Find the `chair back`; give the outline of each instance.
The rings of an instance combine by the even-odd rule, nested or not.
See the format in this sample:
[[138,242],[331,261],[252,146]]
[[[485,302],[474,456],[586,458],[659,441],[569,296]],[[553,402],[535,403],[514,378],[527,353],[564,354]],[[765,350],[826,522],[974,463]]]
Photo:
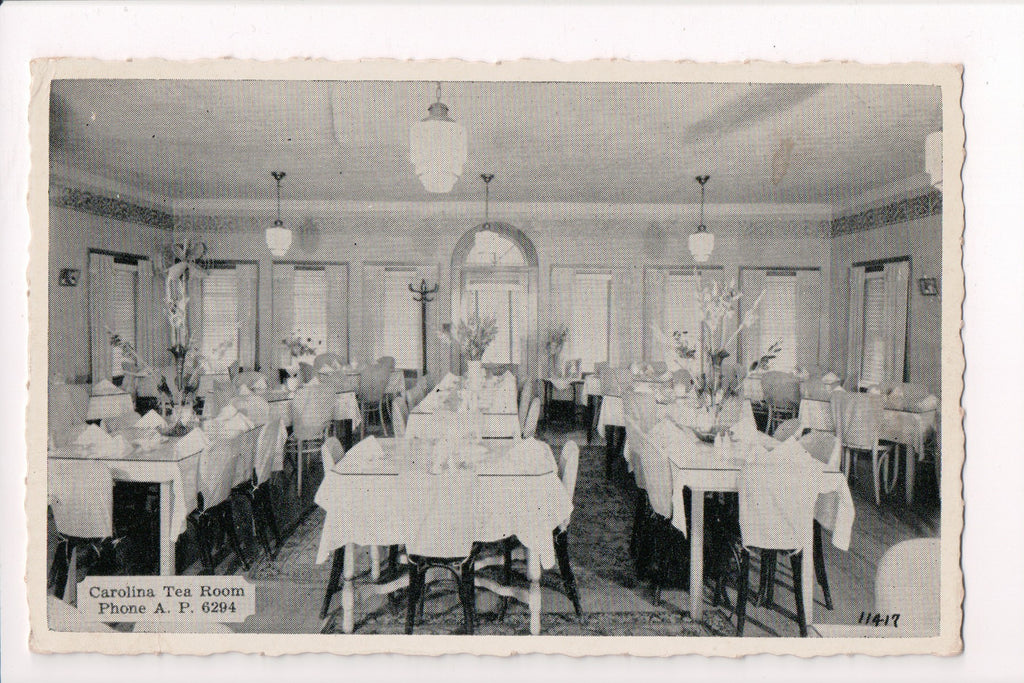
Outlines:
[[569,359],[564,362],[563,371],[563,376],[567,378],[575,378],[581,376],[581,370],[582,360],[578,358],[574,359]]
[[390,356],[381,356],[377,361],[377,365],[381,365],[388,368],[389,374],[395,369],[396,361],[394,357]]
[[266,378],[261,371],[250,370],[240,372],[232,378],[232,386],[237,390],[242,386],[246,386],[251,390],[258,390],[267,389],[269,385]]
[[621,389],[618,380],[618,375],[616,369],[611,367],[610,363],[601,363],[599,367],[600,388],[602,396],[621,396]]
[[818,495],[818,487],[807,485],[819,475],[810,464],[791,461],[777,461],[769,463],[747,463],[742,467],[738,478],[740,530],[743,546],[767,549],[798,551],[804,549],[804,542],[811,539],[815,505]]
[[795,411],[799,409],[800,395],[800,389],[799,380],[792,374],[770,370],[762,375],[761,380],[765,401],[773,408],[790,411]]
[[815,459],[824,464],[830,469],[838,470],[841,464],[841,445],[838,439],[832,433],[816,430],[811,430],[799,438],[800,443],[807,452]]
[[240,374],[241,368],[239,361],[236,358],[227,368],[230,380],[233,381]]
[[199,456],[197,476],[197,488],[198,494],[197,505],[199,509],[204,510],[212,508],[227,500],[230,494],[235,479],[236,441],[235,437],[214,439]]
[[230,381],[222,380],[219,379],[214,381],[212,390],[204,397],[203,415],[206,417],[216,417],[226,405],[230,404],[235,394],[234,387]]
[[[626,430],[632,457],[634,475],[637,485],[645,491],[652,510],[658,515],[667,519],[672,517],[672,476],[668,452],[674,452],[681,455],[694,452],[697,448],[696,439],[692,432],[684,430],[667,420],[662,420],[651,428],[645,429],[638,424],[639,415],[635,407],[626,415]],[[636,405],[631,398],[628,402]]]
[[871,450],[877,447],[884,407],[884,397],[880,394],[855,392],[837,391],[832,393],[831,402],[833,421],[837,436],[844,447],[867,450]]
[[323,369],[334,370],[339,370],[344,366],[344,362],[338,354],[334,353],[323,353],[317,355],[314,359],[313,366],[314,370],[319,372]]
[[518,416],[521,428],[525,432],[528,414],[533,397],[533,381],[524,382],[520,390],[518,406]]
[[141,416],[134,412],[125,413],[121,415],[105,418],[101,422],[101,426],[110,434],[123,430],[130,429],[141,419]]
[[780,423],[771,436],[778,441],[785,441],[797,434],[801,429],[801,418],[790,418]]
[[47,493],[57,531],[63,535],[78,538],[107,538],[113,534],[112,512],[113,508],[113,483],[111,471],[106,463],[100,461],[49,459],[47,463],[48,484]]
[[377,363],[364,369],[359,378],[359,385],[358,398],[361,403],[367,403],[376,404],[383,400],[392,369],[385,364]]
[[941,569],[940,542],[939,538],[924,538],[904,541],[889,548],[883,555],[877,566],[875,581],[875,609],[882,614],[900,614],[899,629],[901,635],[922,636],[938,635],[940,620],[940,599],[939,592]]
[[299,373],[300,379],[303,384],[307,383],[312,380],[315,375],[314,368],[310,363],[302,361],[303,362],[299,362]]
[[392,407],[391,416],[394,433],[396,438],[404,438],[405,434],[409,408],[403,396],[396,396],[392,401]]
[[578,444],[574,440],[570,440],[565,443],[558,459],[558,469],[559,477],[571,500],[574,496],[575,489],[578,475],[579,459],[580,452]]
[[270,403],[264,398],[256,394],[234,396],[230,402],[239,412],[245,415],[254,423],[258,425],[263,425],[267,424],[270,418]]
[[63,431],[70,427],[84,423],[87,413],[90,394],[90,386],[86,384],[54,384],[49,386],[48,393],[48,429],[51,433]]
[[652,361],[648,364],[651,366],[652,372],[659,376],[664,374],[668,369],[667,362],[663,360],[659,361]]
[[686,387],[687,389],[692,386],[693,382],[692,376],[688,370],[684,368],[681,368],[673,372],[672,379],[674,385]]
[[321,460],[325,478],[329,471],[344,457],[345,453],[344,449],[341,443],[337,438],[332,436],[327,438],[324,442],[321,448]]
[[538,425],[541,402],[539,397],[534,397],[531,402],[528,410],[526,419],[522,434],[523,438],[534,438]]
[[299,388],[296,392],[291,404],[293,433],[297,439],[304,440],[321,437],[333,416],[335,401],[335,392],[322,384],[311,384]]
[[885,408],[893,410],[911,410],[930,395],[932,394],[924,385],[915,383],[906,383],[900,382],[882,387],[882,392],[885,397]]
[[424,375],[419,378],[416,383],[407,393],[407,404],[410,409],[415,408],[425,397],[429,390],[427,376]]
[[272,473],[283,469],[283,455],[286,438],[286,434],[280,418],[276,418],[264,424],[259,433],[256,449],[253,472],[256,484],[261,485],[270,479]]

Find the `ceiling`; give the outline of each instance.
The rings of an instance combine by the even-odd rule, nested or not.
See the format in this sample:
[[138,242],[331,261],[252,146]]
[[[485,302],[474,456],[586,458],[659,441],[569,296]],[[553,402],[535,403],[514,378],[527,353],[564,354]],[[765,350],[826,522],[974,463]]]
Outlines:
[[50,133],[51,159],[187,205],[188,200],[247,199],[273,202],[273,170],[285,171],[284,200],[447,201],[481,200],[484,191],[480,173],[493,172],[492,197],[502,202],[694,203],[700,195],[694,176],[709,174],[708,203],[808,203],[837,205],[862,193],[923,172],[925,136],[941,127],[940,88],[927,86],[841,84],[487,82],[442,83],[442,100],[467,131],[469,154],[462,176],[448,196],[423,191],[409,160],[409,131],[435,97],[435,83],[403,81],[55,80],[52,86]]

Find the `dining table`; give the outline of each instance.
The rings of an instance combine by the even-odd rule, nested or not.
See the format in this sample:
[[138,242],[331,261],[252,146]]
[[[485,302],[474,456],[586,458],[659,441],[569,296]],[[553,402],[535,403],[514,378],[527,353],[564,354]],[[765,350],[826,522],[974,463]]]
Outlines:
[[[744,465],[744,457],[740,449],[721,451],[707,443],[699,442],[696,451],[690,454],[668,451],[672,482],[672,525],[685,534],[690,533],[690,582],[689,605],[691,617],[698,622],[702,617],[704,605],[704,500],[707,493],[738,492],[740,473]],[[837,464],[830,464],[810,469],[810,480],[794,481],[792,487],[810,487],[819,492],[813,516],[824,528],[832,530],[832,544],[843,551],[849,549],[855,513],[852,497],[846,479]],[[809,533],[801,545],[802,583],[801,587],[808,625],[813,624],[814,608],[813,595],[815,576],[813,569],[813,536]],[[686,488],[691,490],[690,520],[688,525],[683,495]],[[812,524],[806,524],[808,530],[814,529]]]
[[[74,444],[49,449],[48,461],[71,459],[89,461],[97,467],[109,468],[113,479],[119,481],[159,484],[159,574],[164,575],[175,575],[174,543],[185,530],[188,515],[196,504],[199,460],[204,449],[203,440],[185,437],[166,437],[159,441],[153,437],[152,431],[133,428],[116,432],[113,436],[122,436],[130,447],[120,451],[85,447]],[[237,438],[235,484],[239,483],[251,473],[254,459],[258,426],[240,433],[216,434],[217,429],[209,430],[217,436]],[[195,447],[179,448],[184,439]]]
[[[466,440],[453,444],[444,440],[369,437],[327,472],[314,500],[325,512],[316,563],[323,563],[334,555],[334,565],[343,554],[341,577],[332,572],[324,603],[325,613],[332,595],[340,590],[343,632],[354,632],[356,596],[355,571],[356,546],[403,546],[420,548],[440,541],[446,545],[456,538],[471,542],[493,542],[515,536],[526,549],[529,587],[524,593],[476,576],[476,585],[528,603],[531,635],[540,633],[541,596],[540,581],[542,568],[554,567],[556,561],[552,531],[571,517],[572,500],[558,477],[557,466],[549,445],[539,441]],[[371,584],[362,587],[375,593],[390,592],[408,584],[408,576],[381,586]],[[448,448],[449,460],[438,456],[438,448]],[[434,527],[428,520],[442,520]]]
[[[406,426],[406,437],[411,438],[439,438],[451,430],[453,421],[472,413],[477,423],[474,427],[484,439],[517,439],[521,437],[521,428],[518,415],[516,378],[511,372],[487,378],[481,387],[474,389],[466,378],[448,373],[433,391],[429,392],[419,404],[412,408]],[[476,405],[466,405],[472,401]]]

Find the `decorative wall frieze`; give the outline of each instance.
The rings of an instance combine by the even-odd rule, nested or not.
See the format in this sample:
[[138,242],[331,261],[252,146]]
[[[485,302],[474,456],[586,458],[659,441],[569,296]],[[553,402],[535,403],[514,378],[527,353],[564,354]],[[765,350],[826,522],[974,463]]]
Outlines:
[[932,190],[924,194],[897,200],[883,206],[873,208],[857,213],[835,218],[831,223],[831,235],[847,234],[883,226],[901,223],[924,217],[942,214],[942,194],[940,190]]
[[49,203],[86,213],[129,223],[143,224],[169,230],[174,228],[174,218],[170,213],[156,209],[142,206],[120,199],[76,188],[61,186],[50,186]]

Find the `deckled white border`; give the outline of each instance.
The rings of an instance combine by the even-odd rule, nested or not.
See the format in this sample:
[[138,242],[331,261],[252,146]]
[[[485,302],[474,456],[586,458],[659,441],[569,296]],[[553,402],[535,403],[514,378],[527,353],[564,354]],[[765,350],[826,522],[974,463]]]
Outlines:
[[963,147],[960,68],[947,65],[864,66],[853,64],[821,63],[812,65],[652,63],[605,61],[566,63],[524,60],[496,65],[456,61],[410,63],[384,60],[348,64],[306,59],[267,63],[231,60],[188,62],[146,60],[129,63],[61,59],[34,61],[30,128],[33,150],[31,201],[33,239],[29,283],[46,282],[48,157],[49,81],[60,78],[361,79],[413,80],[678,81],[903,83],[937,85],[942,87],[945,137],[943,308],[943,398],[942,615],[940,635],[934,638],[806,639],[736,639],[665,637],[580,637],[336,636],[265,634],[216,635],[59,633],[47,630],[45,614],[45,471],[46,311],[46,287],[32,287],[30,321],[39,343],[32,343],[29,416],[29,499],[30,547],[28,573],[33,647],[39,651],[131,653],[163,652],[197,654],[231,651],[283,654],[304,652],[436,654],[457,653],[505,655],[520,651],[575,655],[624,654],[651,656],[698,653],[733,656],[764,652],[802,655],[852,653],[891,654],[954,654],[959,652],[962,597],[959,552],[962,513],[958,476],[963,453],[957,420],[963,362],[957,334],[962,296],[959,245],[962,232],[958,153]]
[[[419,659],[380,657],[348,659],[343,668],[330,656],[259,660],[228,654],[211,660],[139,658],[119,661],[98,655],[57,658],[28,655],[24,571],[24,460],[0,458],[2,534],[3,666],[5,680],[40,679],[177,681],[230,673],[253,681],[360,674],[364,679],[514,680],[580,677],[590,681],[673,676],[771,680],[963,680],[973,677],[1013,681],[1024,667],[1024,623],[1017,616],[1024,599],[1024,584],[1007,580],[1007,568],[1024,565],[1019,486],[1024,477],[1024,462],[1019,453],[1019,416],[1024,413],[1024,396],[1011,388],[1022,380],[1022,355],[1014,349],[1021,337],[1024,279],[1018,264],[1024,241],[1021,229],[1024,144],[1022,81],[1018,66],[1022,8],[914,3],[896,7],[879,5],[674,7],[650,6],[513,7],[500,18],[465,7],[395,7],[316,10],[185,6],[120,8],[23,6],[7,3],[0,10],[0,129],[5,149],[0,178],[5,247],[0,253],[6,335],[0,336],[0,360],[8,386],[22,386],[26,378],[25,266],[27,261],[27,141],[28,59],[68,53],[120,59],[155,54],[177,58],[228,55],[271,59],[307,53],[341,59],[363,56],[509,58],[526,55],[572,59],[612,56],[642,59],[777,60],[856,59],[868,63],[921,60],[960,63],[966,67],[964,104],[970,137],[964,174],[969,222],[965,250],[968,290],[965,310],[968,374],[965,396],[971,457],[966,462],[967,531],[964,541],[968,604],[965,625],[966,654],[952,660],[917,657],[881,660],[863,657],[819,659],[807,662],[763,657],[741,662],[696,658],[662,660],[522,658],[511,666],[499,660],[458,657]],[[7,445],[21,451],[22,419],[15,396],[0,413]]]

